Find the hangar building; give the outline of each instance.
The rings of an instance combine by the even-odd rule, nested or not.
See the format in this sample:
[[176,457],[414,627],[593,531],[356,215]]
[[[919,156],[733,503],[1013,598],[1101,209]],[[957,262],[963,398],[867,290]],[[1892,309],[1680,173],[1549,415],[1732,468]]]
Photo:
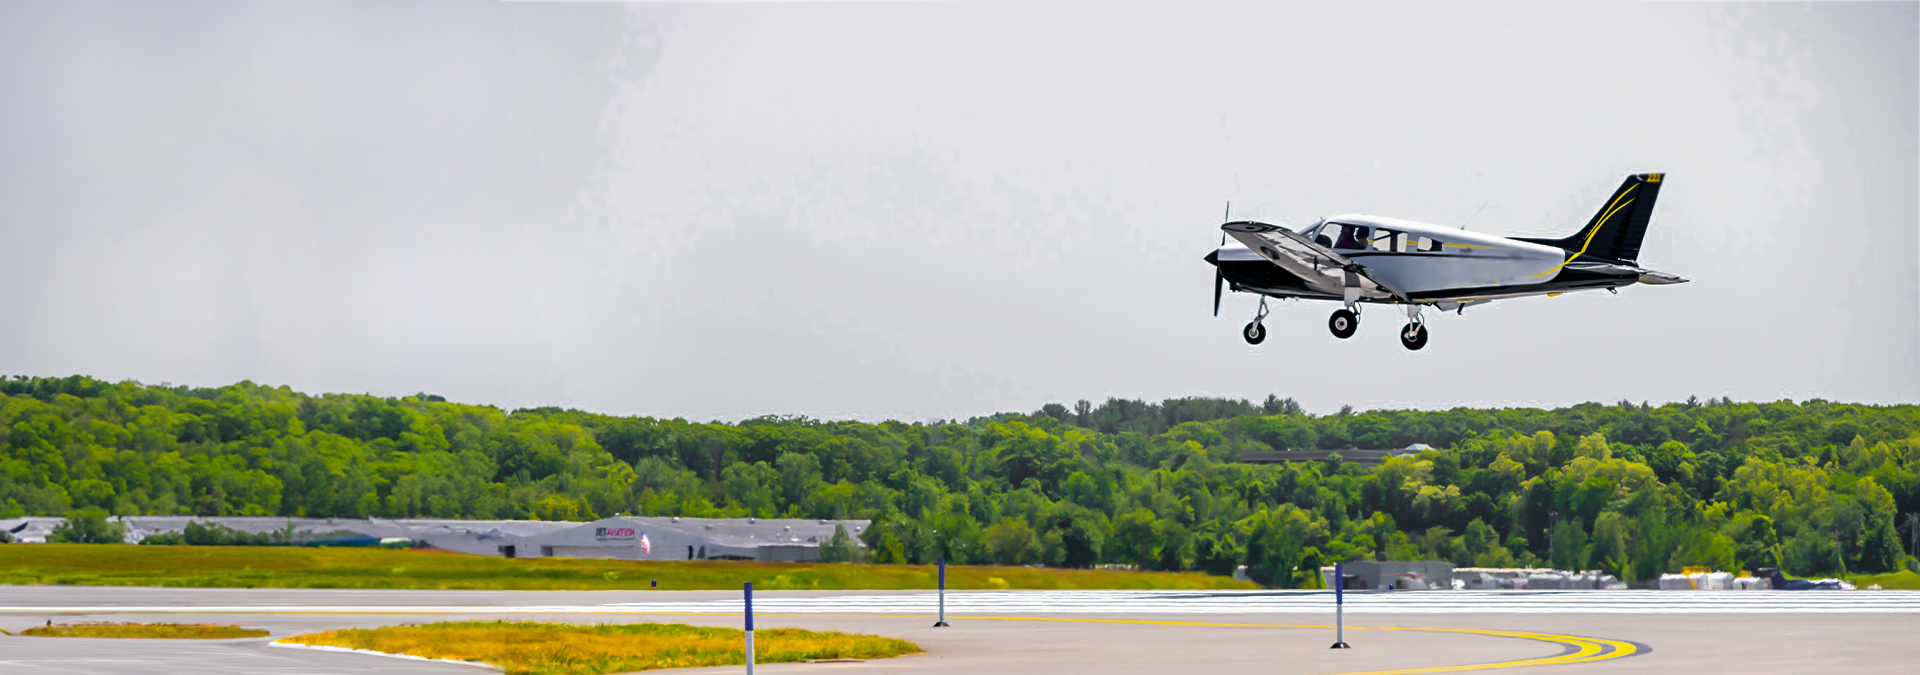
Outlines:
[[[1362,561],[1345,562],[1341,571],[1346,576],[1345,589],[1385,589],[1390,586],[1397,589],[1451,589],[1454,567],[1452,563],[1440,561]],[[1322,567],[1323,580],[1332,588],[1334,567]]]
[[837,527],[844,527],[856,545],[871,521],[859,520],[756,519],[752,518],[718,519],[619,516],[528,536],[508,537],[508,541],[500,545],[499,553],[508,557],[577,557],[662,560],[747,560],[789,562],[814,561],[820,559],[820,547],[831,539]]

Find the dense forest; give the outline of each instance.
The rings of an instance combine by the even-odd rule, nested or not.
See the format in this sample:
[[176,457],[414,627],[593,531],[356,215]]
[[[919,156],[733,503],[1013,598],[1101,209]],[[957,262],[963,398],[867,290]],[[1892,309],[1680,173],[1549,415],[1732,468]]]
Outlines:
[[[1692,564],[1734,570],[1776,565],[1801,574],[1885,572],[1905,567],[1920,502],[1920,405],[1872,406],[1819,401],[1584,404],[1560,409],[1350,410],[1314,417],[1285,397],[1256,402],[1204,398],[1048,405],[1035,412],[930,424],[765,417],[732,424],[603,415],[552,408],[513,410],[451,403],[438,396],[307,395],[245,382],[220,388],[154,386],[79,377],[0,379],[0,517],[104,509],[114,513],[586,520],[614,514],[874,519],[863,538],[875,562],[1033,564],[1078,567],[1112,563],[1223,574],[1244,563],[1255,580],[1278,587],[1312,583],[1318,565],[1353,559],[1439,559],[1484,566],[1538,565],[1607,570],[1624,579],[1645,579]],[[1405,447],[1417,442],[1434,447],[1368,467],[1337,460],[1267,465],[1236,463],[1241,450]]]

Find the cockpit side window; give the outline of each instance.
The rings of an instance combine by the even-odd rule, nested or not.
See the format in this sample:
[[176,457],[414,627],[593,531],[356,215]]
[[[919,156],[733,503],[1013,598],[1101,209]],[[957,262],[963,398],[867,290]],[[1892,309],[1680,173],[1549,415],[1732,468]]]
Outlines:
[[1442,243],[1430,237],[1423,236],[1418,238],[1418,250],[1422,252],[1437,252],[1441,251]]
[[1367,228],[1360,225],[1338,224],[1339,232],[1334,248],[1338,249],[1355,250],[1366,248],[1367,234]]

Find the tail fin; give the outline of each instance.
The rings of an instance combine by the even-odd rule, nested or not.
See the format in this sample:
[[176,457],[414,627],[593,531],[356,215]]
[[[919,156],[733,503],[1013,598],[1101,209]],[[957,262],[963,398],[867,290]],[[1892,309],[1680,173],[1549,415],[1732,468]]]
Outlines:
[[1532,242],[1560,247],[1573,254],[1570,259],[1586,256],[1636,262],[1646,230],[1663,178],[1663,173],[1630,175],[1586,226],[1573,235],[1562,239],[1525,239]]

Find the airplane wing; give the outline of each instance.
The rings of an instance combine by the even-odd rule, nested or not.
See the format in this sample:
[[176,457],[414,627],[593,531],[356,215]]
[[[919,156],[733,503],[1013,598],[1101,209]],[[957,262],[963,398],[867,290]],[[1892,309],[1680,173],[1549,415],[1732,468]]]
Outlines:
[[1223,230],[1265,259],[1299,278],[1310,288],[1333,295],[1343,296],[1349,302],[1364,299],[1374,300],[1407,296],[1379,283],[1368,274],[1365,267],[1293,231],[1274,225],[1250,221],[1237,221],[1221,225]]

